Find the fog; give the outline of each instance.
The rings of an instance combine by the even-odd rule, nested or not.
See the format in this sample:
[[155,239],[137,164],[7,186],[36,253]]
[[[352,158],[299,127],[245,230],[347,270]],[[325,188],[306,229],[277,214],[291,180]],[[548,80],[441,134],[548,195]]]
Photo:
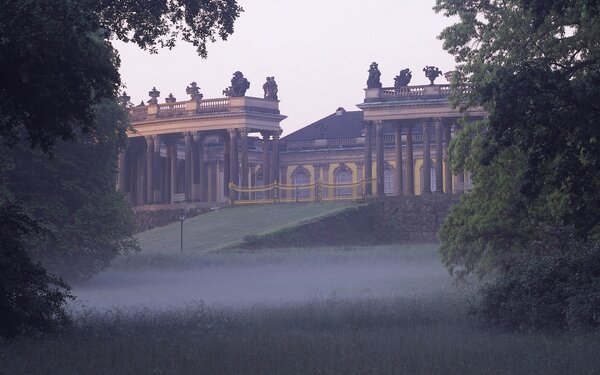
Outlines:
[[104,310],[137,308],[174,309],[201,304],[217,308],[241,308],[258,304],[270,305],[309,302],[317,300],[375,298],[419,295],[444,292],[451,288],[452,281],[437,258],[434,245],[408,248],[388,247],[345,249],[329,249],[223,253],[199,256],[175,255],[167,262],[137,255],[99,275],[84,285],[75,287],[73,291],[77,298],[73,305],[75,310]]

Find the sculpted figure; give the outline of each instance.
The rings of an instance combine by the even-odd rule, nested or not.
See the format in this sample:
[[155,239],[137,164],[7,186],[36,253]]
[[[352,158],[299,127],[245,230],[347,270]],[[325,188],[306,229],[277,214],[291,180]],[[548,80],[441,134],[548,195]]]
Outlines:
[[436,78],[443,74],[441,70],[440,71],[437,67],[431,66],[427,66],[422,70],[425,72],[425,76],[429,79],[431,83],[429,84],[433,85]]
[[381,88],[382,86],[380,79],[381,74],[378,68],[378,64],[375,62],[371,63],[368,73],[370,73],[369,74],[367,82],[367,88]]
[[231,97],[240,97],[245,96],[245,92],[250,87],[250,83],[243,75],[240,71],[236,71],[233,75],[234,75],[231,81],[231,86],[223,90],[223,95]]
[[156,89],[154,86],[153,89],[149,92],[149,96],[152,98],[148,101],[148,104],[154,105],[158,104],[158,99],[156,98],[160,97],[160,92],[156,90]]
[[198,101],[202,99],[204,95],[200,93],[200,88],[198,87],[196,82],[192,82],[186,89],[186,93],[191,96],[191,100]]
[[394,87],[396,88],[403,87],[407,86],[410,82],[412,78],[412,72],[408,68],[400,71],[400,74],[395,77],[395,83]]
[[278,87],[274,77],[266,77],[266,81],[264,85],[263,86],[264,94],[264,98],[268,100],[278,100],[278,96],[277,95],[278,91]]

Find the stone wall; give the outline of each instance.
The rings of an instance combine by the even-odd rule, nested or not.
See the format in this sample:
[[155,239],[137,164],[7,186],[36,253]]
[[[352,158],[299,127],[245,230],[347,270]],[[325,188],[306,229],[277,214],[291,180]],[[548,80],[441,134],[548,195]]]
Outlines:
[[134,219],[136,227],[138,233],[147,230],[179,221],[179,217],[182,212],[185,213],[186,218],[193,217],[203,213],[229,206],[229,203],[180,203],[182,204],[162,205],[154,205],[134,207]]
[[384,235],[389,237],[389,242],[402,243],[429,243],[438,241],[437,234],[445,218],[448,214],[452,206],[458,203],[461,195],[433,194],[428,195],[397,197],[390,197],[382,199],[371,204],[379,206],[378,210],[382,215],[382,225],[386,227]]
[[441,226],[451,207],[459,201],[460,197],[456,195],[441,195],[433,194],[408,197],[389,197],[370,201],[365,205],[345,210],[336,214],[292,227],[281,229],[268,233],[246,237],[242,246],[248,248],[301,247],[359,245],[404,244],[437,243],[437,233]]

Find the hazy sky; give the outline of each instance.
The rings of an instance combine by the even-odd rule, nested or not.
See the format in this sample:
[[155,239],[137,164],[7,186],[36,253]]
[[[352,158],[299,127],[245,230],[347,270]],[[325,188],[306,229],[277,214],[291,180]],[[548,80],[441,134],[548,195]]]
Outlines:
[[[263,97],[262,87],[266,76],[274,76],[278,84],[281,113],[289,117],[281,123],[285,135],[332,113],[341,106],[348,110],[358,110],[355,105],[363,101],[370,62],[376,61],[382,74],[381,79],[384,86],[393,86],[393,80],[402,68],[410,68],[414,74],[411,84],[428,84],[422,70],[425,65],[436,65],[444,72],[453,69],[455,59],[442,49],[442,42],[436,37],[451,21],[432,10],[435,0],[311,0],[298,1],[278,0],[239,0],[245,11],[235,24],[235,33],[226,41],[219,41],[208,45],[208,59],[200,59],[191,45],[182,42],[173,50],[161,50],[158,55],[151,55],[134,45],[115,44],[120,52],[122,61],[121,72],[126,89],[134,104],[149,100],[148,92],[154,86],[161,92],[160,103],[171,93],[179,100],[188,100],[185,89],[192,80],[197,82],[205,98],[222,97],[222,90],[229,85],[233,72],[240,69],[251,84],[246,96]],[[437,83],[445,83],[444,78],[439,78]]]

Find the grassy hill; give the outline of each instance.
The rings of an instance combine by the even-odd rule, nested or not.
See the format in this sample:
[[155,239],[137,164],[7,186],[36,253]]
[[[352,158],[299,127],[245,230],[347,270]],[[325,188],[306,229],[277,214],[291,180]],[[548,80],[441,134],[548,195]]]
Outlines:
[[[254,206],[247,206],[224,209],[190,218],[184,222],[183,237],[183,252],[207,252],[235,246],[241,244],[245,236],[267,234],[313,221],[357,206],[357,203],[337,202],[310,204],[289,204]],[[180,252],[180,223],[178,222],[166,226],[152,229],[136,235],[144,253],[157,253],[166,254]]]

